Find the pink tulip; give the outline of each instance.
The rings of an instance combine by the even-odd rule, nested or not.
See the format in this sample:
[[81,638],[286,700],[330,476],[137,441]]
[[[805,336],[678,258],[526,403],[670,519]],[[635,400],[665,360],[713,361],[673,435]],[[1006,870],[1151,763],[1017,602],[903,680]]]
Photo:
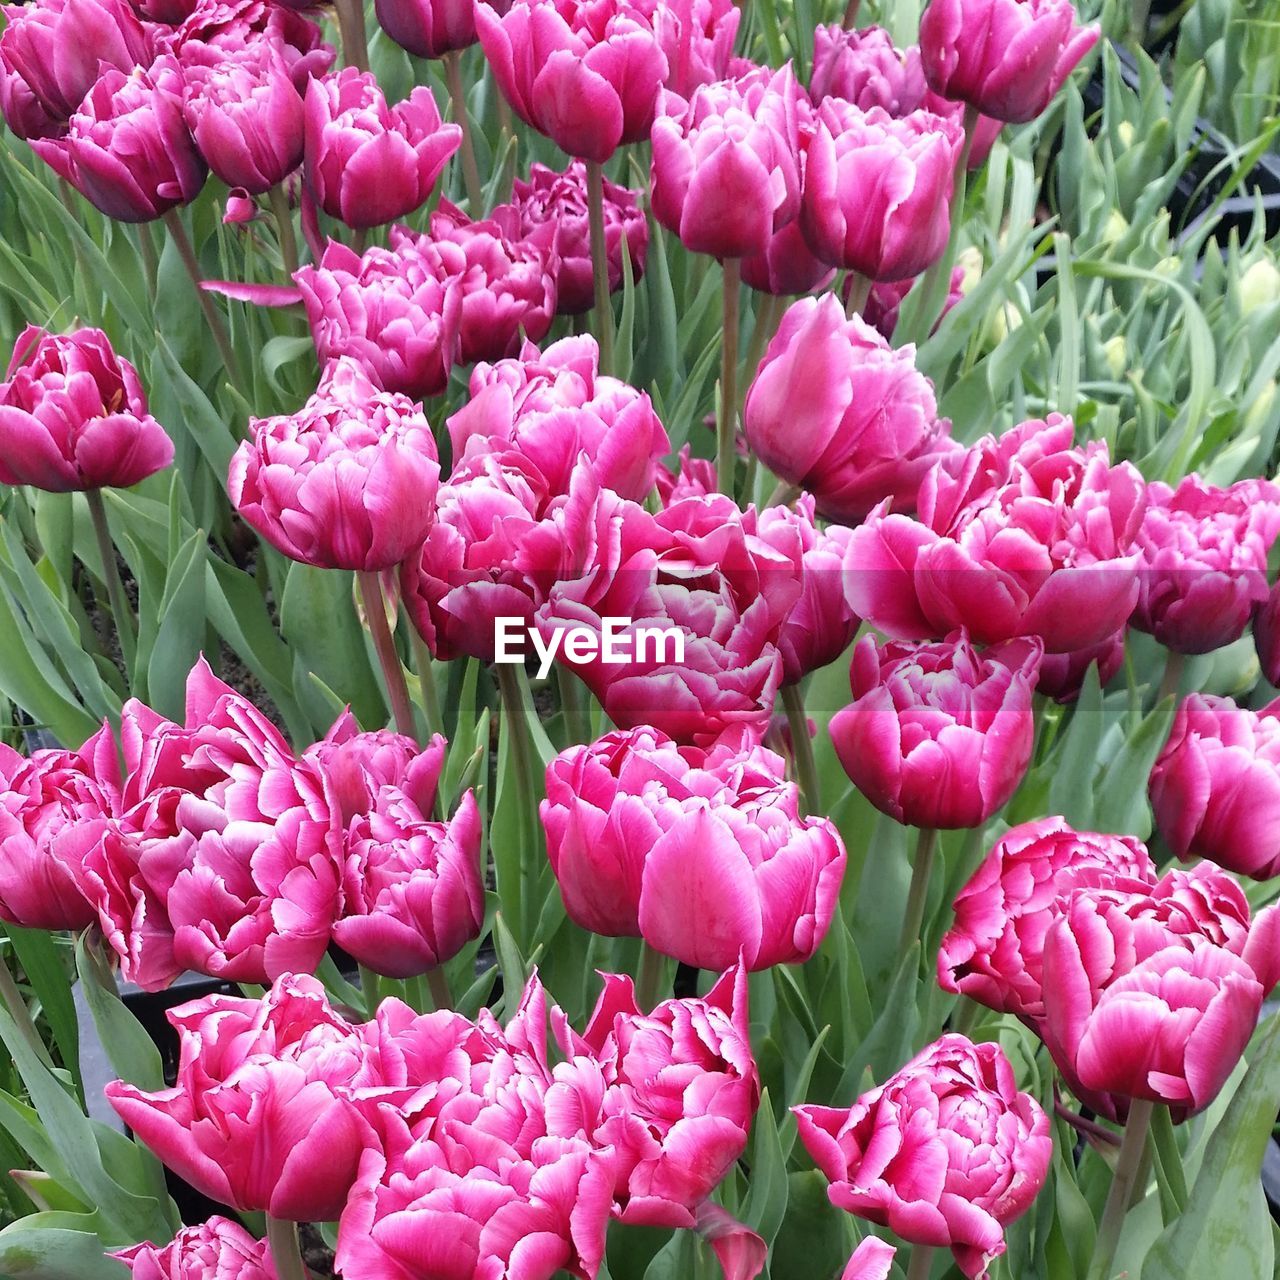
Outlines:
[[846,855],[837,831],[826,818],[799,818],[796,785],[785,782],[782,758],[760,748],[740,753],[721,748],[709,753],[678,747],[666,735],[644,728],[609,734],[592,745],[569,748],[547,770],[547,797],[540,810],[548,841],[548,852],[569,916],[584,927],[610,936],[644,936],[653,948],[697,967],[723,971],[739,958],[752,970],[810,959],[825,935],[836,903]]
[[655,482],[655,486],[661,505],[665,508],[690,497],[705,497],[718,492],[714,461],[692,457],[690,445],[686,444],[681,449],[674,468],[664,464],[659,466]]
[[1077,64],[1099,39],[1099,26],[1078,27],[1072,0],[931,0],[920,22],[920,48],[925,75],[931,88],[945,97],[962,101],[992,118],[1017,123],[1040,116]]
[[69,120],[80,110],[82,101],[108,68],[128,73],[137,65],[150,65],[154,55],[153,38],[124,0],[44,0],[40,4],[4,6],[5,27],[0,36],[0,112],[15,136],[26,139],[55,138],[66,132]]
[[218,1215],[199,1225],[184,1227],[169,1244],[162,1246],[146,1243],[111,1255],[125,1264],[134,1280],[277,1280],[277,1272],[267,1250],[267,1241],[255,1239],[239,1224]]
[[894,512],[911,513],[921,478],[940,457],[959,450],[949,439],[949,423],[938,419],[932,383],[916,370],[912,345],[896,350],[856,315],[847,319],[836,297],[800,299],[787,310],[747,393],[742,428],[753,451],[777,476],[813,493],[818,513],[849,524],[860,522],[882,499],[891,499]]
[[1253,634],[1256,651],[1263,676],[1273,687],[1280,683],[1280,581],[1270,591],[1265,599],[1256,607],[1253,619]]
[[69,867],[79,864],[89,849],[102,839],[108,820],[120,811],[120,779],[114,741],[105,725],[76,752],[53,749],[38,750],[27,759],[0,743],[0,918],[25,928],[81,930],[92,923],[97,915],[79,891]]
[[1134,838],[1074,831],[1062,818],[1044,818],[1016,826],[999,839],[954,901],[955,923],[942,940],[937,967],[939,984],[945,990],[963,994],[991,1008],[1038,1022],[1044,1015],[1042,960],[1045,934],[1056,915],[1058,899],[1080,886],[1129,885],[1139,891],[1155,883],[1157,873],[1145,847]]
[[956,155],[962,133],[954,122],[919,109],[896,121],[879,107],[864,112],[840,99],[826,99],[815,109],[813,133],[808,145],[801,206],[801,227],[815,255],[832,265],[854,270],[874,281],[895,281],[920,274],[942,256],[950,231],[949,207]]
[[689,99],[699,86],[730,78],[737,73],[737,66],[742,60],[733,58],[733,49],[742,13],[732,0],[641,0],[640,6],[652,25],[659,45],[666,56],[669,65],[663,87],[683,98]]
[[1237,706],[1231,699],[1196,693],[1180,702],[1168,739],[1153,767],[1150,780],[1150,796],[1156,827],[1174,853],[1184,859],[1204,857],[1228,869],[1263,881],[1280,873],[1280,699],[1257,712]]
[[912,46],[902,51],[895,46],[887,31],[877,26],[849,30],[833,24],[817,26],[814,35],[814,51],[809,90],[816,105],[827,97],[843,99],[865,112],[876,106],[895,117],[900,117],[923,106],[925,83],[919,48]]
[[377,21],[390,39],[415,56],[436,59],[474,44],[477,39],[472,0],[376,0],[375,7]]
[[52,492],[80,491],[105,487],[129,487],[172,464],[174,444],[148,410],[147,400],[134,365],[116,355],[102,330],[81,328],[68,335],[56,335],[28,325],[18,337],[4,382],[0,384],[0,482],[12,485],[27,484]]
[[1013,640],[978,653],[962,630],[937,643],[880,643],[868,634],[855,647],[851,669],[852,704],[836,713],[830,724],[831,737],[844,770],[871,803],[900,822],[922,828],[968,828],[982,825],[1009,800],[1027,770],[1034,737],[1032,699],[1043,648],[1038,640]]
[[378,392],[356,362],[342,357],[327,367],[319,388],[298,414],[251,420],[252,438],[241,443],[229,467],[228,490],[232,503],[248,523],[287,557],[319,567],[374,572],[394,568],[422,545],[432,522],[439,469],[433,431],[421,408],[404,396]]
[[176,26],[188,19],[203,0],[129,0],[139,14],[153,22]]
[[1039,635],[1048,653],[1067,653],[1101,643],[1123,628],[1138,595],[1136,538],[1146,507],[1144,481],[1129,463],[1111,465],[1103,441],[1073,448],[1071,419],[1052,414],[1046,422],[1027,422],[936,464],[923,480],[917,497],[918,520],[878,508],[854,534],[846,564],[847,588],[852,609],[895,638],[924,638],[964,625],[978,642],[993,643],[1015,636]]
[[1062,704],[1074,702],[1079,696],[1089,668],[1096,665],[1100,687],[1105,687],[1123,666],[1125,655],[1126,630],[1122,629],[1095,645],[1066,653],[1044,655],[1036,691]]
[[233,187],[228,191],[222,220],[224,225],[240,226],[255,220],[260,215],[257,202],[246,189]]
[[604,0],[588,7],[571,0],[518,0],[501,16],[482,3],[475,8],[476,30],[498,87],[519,117],[574,157],[603,164],[619,146],[645,139],[653,122],[660,89],[669,72],[668,59],[644,10],[628,0]]
[[857,1246],[842,1275],[841,1280],[889,1280],[896,1249],[874,1236],[868,1236]]
[[594,337],[587,335],[559,340],[540,353],[532,343],[526,343],[519,358],[478,365],[471,375],[468,402],[447,421],[456,468],[482,455],[514,451],[531,463],[551,493],[568,495],[571,472],[585,449],[600,484],[635,502],[643,501],[654,486],[659,459],[670,450],[670,441],[646,394],[614,378],[599,374],[599,351]]
[[443,123],[429,87],[415,88],[404,102],[390,108],[373,74],[348,67],[321,80],[313,79],[307,87],[305,113],[305,168],[307,181],[323,211],[358,230],[386,224],[419,208],[428,199],[443,168],[461,143],[461,128],[454,123]]
[[362,256],[331,240],[318,264],[305,267],[294,276],[301,292],[321,366],[344,355],[357,359],[377,387],[417,399],[442,393],[457,355],[462,311],[461,291],[456,281],[439,273],[438,266],[405,246],[394,252],[374,246]]
[[358,1032],[329,1006],[322,985],[312,977],[287,975],[277,981],[262,1001],[215,995],[184,1005],[168,1014],[180,1037],[180,1055],[175,1086],[150,1093],[120,1080],[106,1086],[106,1096],[123,1121],[168,1166],[203,1194],[242,1211],[265,1211],[279,1220],[320,1221],[336,1219],[344,1208],[370,1130],[348,1095],[351,1088],[380,1083],[369,1067],[369,1051]]
[[794,1107],[802,1143],[831,1184],[828,1194],[833,1205],[887,1227],[916,1246],[950,1247],[960,1270],[968,1277],[985,1277],[989,1263],[1005,1251],[1004,1229],[1028,1209],[1046,1179],[1053,1148],[1048,1118],[1033,1097],[1017,1090],[1012,1067],[999,1045],[988,1043],[977,1045],[954,1033],[937,1040],[881,1086],[861,1096],[849,1110],[810,1105]]
[[[917,281],[913,278],[895,282],[878,282],[873,285],[861,312],[862,319],[881,334],[887,341],[892,341],[902,303]],[[954,306],[964,298],[962,286],[964,275],[964,267],[956,266],[952,272],[949,290],[938,324]],[[847,304],[849,284],[842,291],[842,297]]]
[[679,237],[687,249],[728,260],[765,252],[773,235],[798,216],[800,196],[800,89],[789,67],[770,76],[756,72],[737,80],[699,87],[686,106],[681,98],[669,99],[670,114],[659,114],[652,129],[651,202],[656,219]]
[[756,290],[776,296],[804,294],[828,284],[834,277],[834,269],[813,255],[803,235],[798,219],[787,224],[771,236],[764,252],[745,256],[741,262],[741,279]]
[[148,70],[106,70],[96,81],[71,118],[66,132],[53,137],[31,139],[32,147],[50,167],[106,216],[124,222],[147,222],[197,198],[208,174],[183,117],[180,74],[162,58]]
[[1158,482],[1147,486],[1149,505],[1136,541],[1142,552],[1139,596],[1131,623],[1176,652],[1194,654],[1211,652],[1242,637],[1256,606],[1267,598],[1267,557],[1280,531],[1280,487],[1268,481],[1245,480],[1225,489],[1206,484],[1197,476],[1188,476],[1174,489]]
[[[508,239],[539,238],[550,233],[558,266],[556,272],[557,315],[579,315],[591,310],[594,304],[594,287],[589,238],[586,167],[577,160],[561,173],[536,163],[530,166],[529,182],[516,178],[511,204],[497,208],[491,216],[502,226]],[[643,276],[649,238],[648,224],[639,203],[639,193],[604,179],[603,183],[605,234],[610,290],[615,292],[623,286],[622,251],[625,242],[633,283]]]

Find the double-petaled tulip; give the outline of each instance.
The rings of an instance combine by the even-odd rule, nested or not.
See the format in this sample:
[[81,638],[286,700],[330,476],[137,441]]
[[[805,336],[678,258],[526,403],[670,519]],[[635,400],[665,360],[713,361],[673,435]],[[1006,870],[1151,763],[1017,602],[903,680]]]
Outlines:
[[474,44],[477,38],[472,0],[375,0],[375,10],[378,22],[387,35],[397,44],[415,56],[433,59]]
[[942,256],[950,234],[950,204],[956,155],[962,132],[955,122],[919,109],[897,120],[878,107],[866,112],[840,99],[827,99],[815,108],[805,167],[801,209],[801,228],[815,254],[830,265],[850,269],[873,281],[895,281],[920,274]]
[[1105,687],[1121,668],[1125,658],[1126,629],[1122,628],[1113,635],[1096,644],[1066,653],[1045,654],[1036,691],[1063,704],[1074,702],[1079,696],[1089,668],[1096,665],[1099,687]]
[[810,1105],[795,1108],[801,1141],[830,1183],[828,1195],[835,1206],[884,1226],[917,1246],[950,1248],[961,1271],[968,1277],[984,1277],[989,1263],[1005,1251],[1004,1229],[1027,1210],[1046,1179],[1053,1148],[1048,1118],[1033,1097],[1017,1090],[1012,1066],[997,1043],[975,1045],[963,1036],[951,1034],[940,1038],[879,1087],[861,1096],[849,1110]]
[[215,995],[182,1006],[168,1015],[181,1040],[175,1086],[150,1093],[120,1080],[106,1086],[107,1099],[131,1130],[170,1168],[205,1195],[242,1211],[264,1211],[278,1219],[308,1221],[335,1220],[344,1209],[370,1130],[347,1094],[350,1089],[382,1084],[370,1064],[370,1051],[358,1032],[328,1005],[323,986],[311,976],[282,976],[262,1001]]
[[1145,484],[1130,463],[1111,464],[1103,441],[1074,448],[1072,420],[1053,414],[1048,420],[1027,422],[936,464],[925,476],[917,496],[918,520],[879,508],[854,533],[845,567],[850,602],[855,611],[894,638],[935,637],[963,625],[978,642],[993,643],[1018,635],[1039,635],[1048,653],[1068,653],[1104,642],[1124,626],[1138,595],[1136,536],[1146,508]]
[[[550,231],[556,262],[557,314],[574,316],[589,311],[595,303],[589,232],[586,165],[577,160],[561,173],[535,163],[530,168],[529,181],[515,179],[511,204],[497,208],[491,216],[502,225],[509,239],[544,237]],[[629,258],[632,281],[638,281],[643,274],[649,238],[648,224],[635,191],[604,179],[602,183],[606,252],[610,291],[623,287],[623,245]]]
[[555,142],[571,156],[600,164],[609,159],[618,146],[646,139],[653,122],[659,94],[670,66],[646,11],[629,0],[603,0],[587,7],[574,0],[516,0],[504,16],[482,3],[475,8],[476,31],[499,88],[519,117]]
[[1144,846],[1135,838],[1075,831],[1059,816],[1023,823],[1001,837],[953,902],[955,922],[942,941],[938,959],[938,980],[944,990],[962,993],[990,1008],[1036,1021],[1044,1016],[1042,961],[1045,934],[1056,914],[1056,901],[1078,886],[1154,885],[1156,870]]
[[1150,797],[1156,826],[1174,853],[1184,859],[1203,857],[1229,869],[1263,881],[1280,873],[1280,700],[1257,712],[1237,706],[1230,698],[1196,693],[1180,702],[1168,739],[1153,767],[1150,780]]
[[895,512],[914,511],[916,492],[925,473],[943,455],[960,451],[949,439],[949,423],[938,420],[932,383],[914,367],[914,346],[894,350],[884,338],[857,316],[847,318],[836,296],[800,299],[787,310],[749,389],[743,413],[743,430],[754,453],[779,477],[812,493],[819,514],[851,524],[859,522],[881,501],[889,499]]
[[569,916],[584,927],[609,936],[643,936],[653,948],[697,967],[723,971],[741,958],[750,970],[809,959],[823,940],[834,910],[845,863],[844,847],[833,825],[825,818],[800,818],[795,785],[784,781],[783,759],[761,748],[743,752],[680,748],[664,734],[644,728],[613,732],[591,745],[569,748],[547,767],[547,798],[540,807],[551,861]]
[[961,101],[988,116],[1006,122],[1026,122],[1041,114],[1068,76],[1099,38],[1099,26],[1078,27],[1073,0],[931,0],[920,22],[920,50],[925,76],[931,88],[944,97]]
[[251,420],[252,437],[241,443],[230,464],[227,492],[242,517],[277,549],[290,558],[318,567],[373,572],[396,567],[422,544],[433,521],[439,469],[432,427],[419,406],[404,396],[377,391],[356,362],[343,357],[329,366],[316,393],[298,414]]
[[653,488],[660,458],[669,451],[670,441],[646,394],[614,378],[599,374],[599,350],[594,338],[586,335],[559,340],[542,352],[527,342],[519,358],[478,365],[471,375],[468,402],[448,420],[455,468],[481,455],[514,451],[529,461],[543,479],[549,494],[568,495],[572,471],[584,450],[600,484],[626,498],[642,502]]
[[663,464],[659,466],[654,485],[661,505],[665,508],[690,497],[705,497],[717,491],[715,464],[711,459],[693,458],[690,444],[685,444],[680,451],[674,466]]
[[888,1280],[896,1252],[895,1248],[874,1236],[868,1236],[861,1241],[850,1258],[840,1280]]
[[277,1272],[267,1250],[267,1241],[253,1238],[240,1224],[216,1215],[206,1222],[183,1228],[167,1245],[141,1244],[112,1255],[128,1267],[133,1280],[277,1280]]
[[[861,312],[862,319],[874,328],[888,341],[892,341],[903,301],[917,282],[913,277],[902,281],[892,282],[878,282],[872,286]],[[962,265],[953,268],[948,294],[943,304],[938,323],[964,298],[963,285],[965,273]],[[842,291],[842,296],[847,303],[849,286],[853,283],[850,279]]]
[[842,99],[866,111],[878,106],[892,116],[901,116],[919,108],[923,103],[926,87],[919,49],[913,46],[903,50],[896,47],[887,31],[877,26],[848,30],[836,24],[817,26],[814,35],[814,53],[808,90],[815,104],[828,97]]
[[1267,598],[1267,556],[1280,531],[1280,488],[1268,481],[1244,480],[1225,489],[1206,484],[1197,476],[1189,476],[1174,489],[1160,482],[1147,485],[1148,507],[1136,541],[1142,553],[1139,573],[1141,588],[1131,622],[1172,650],[1189,654],[1207,653],[1241,638],[1257,605]]
[[106,335],[99,329],[79,329],[68,335],[54,335],[30,325],[19,335],[0,393],[0,483],[25,484],[56,493],[111,487],[129,487],[171,464],[174,454],[173,443],[150,412],[135,366],[115,354]]
[[384,224],[418,209],[428,199],[443,168],[461,143],[461,128],[456,124],[443,122],[429,87],[416,87],[406,100],[390,108],[374,75],[348,67],[321,80],[313,79],[307,87],[305,103],[305,177],[321,208],[353,228],[364,229]]
[[261,194],[282,181],[302,163],[304,105],[282,56],[272,44],[265,42],[210,64],[196,63],[184,70],[186,121],[201,152],[213,173],[230,187],[241,188],[250,194]]
[[125,0],[45,0],[40,4],[4,6],[5,28],[0,35],[0,112],[15,135],[26,140],[61,135],[91,88],[108,68],[127,73],[135,66],[150,64],[154,53],[152,37]]
[[736,63],[743,60],[733,58],[733,49],[742,13],[732,0],[641,0],[641,5],[653,26],[659,44],[667,58],[668,68],[663,87],[684,98],[690,98],[698,86],[721,80],[733,74]]
[[55,137],[33,138],[30,144],[48,165],[106,216],[124,222],[150,222],[172,209],[195,199],[204,185],[208,171],[184,119],[179,71],[161,58],[149,70],[138,67],[128,73],[114,68],[103,71],[72,116],[65,132]]
[[790,67],[770,75],[760,70],[734,80],[698,87],[687,105],[673,97],[676,113],[659,115],[652,128],[651,204],[656,219],[679,236],[685,248],[725,260],[765,253],[774,234],[797,217],[800,198],[800,90]]
[[1037,638],[1011,640],[979,653],[962,630],[937,643],[879,642],[868,634],[855,647],[850,674],[853,702],[833,716],[829,729],[838,756],[850,778],[871,803],[900,822],[922,828],[971,828],[982,824],[1011,798],[1028,766],[1034,735],[1033,696],[1043,649]]
[[436,265],[402,244],[398,253],[374,246],[362,256],[332,240],[317,265],[305,267],[296,274],[321,366],[343,355],[354,357],[382,390],[418,398],[439,394],[444,389],[457,354],[462,310],[460,290],[454,280],[441,276]]
[[1266,598],[1256,608],[1253,620],[1253,632],[1255,647],[1261,670],[1266,680],[1274,686],[1280,684],[1280,580],[1271,589]]
[[787,224],[771,236],[764,252],[745,256],[741,262],[741,277],[744,283],[757,290],[775,296],[798,295],[807,293],[829,282],[835,275],[834,269],[816,257],[810,249],[797,220]]
[[108,820],[119,812],[120,776],[114,741],[105,726],[77,752],[53,749],[38,750],[29,759],[0,744],[0,917],[22,927],[56,930],[85,928],[97,917],[79,890],[69,868],[79,864],[89,849],[102,839]]

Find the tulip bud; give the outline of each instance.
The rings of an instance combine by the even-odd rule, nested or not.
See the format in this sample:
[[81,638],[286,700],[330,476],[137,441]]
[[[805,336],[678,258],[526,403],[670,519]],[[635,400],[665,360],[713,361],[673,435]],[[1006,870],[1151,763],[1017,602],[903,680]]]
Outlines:
[[216,1215],[200,1225],[185,1227],[164,1247],[146,1243],[110,1255],[128,1266],[132,1280],[228,1280],[277,1280],[277,1273],[268,1251],[266,1240],[255,1239],[240,1224]]
[[1245,316],[1265,306],[1269,306],[1280,300],[1280,269],[1266,252],[1247,267],[1238,282],[1241,311]]
[[415,56],[435,59],[475,43],[477,39],[472,0],[375,0],[375,10],[378,22],[390,39]]

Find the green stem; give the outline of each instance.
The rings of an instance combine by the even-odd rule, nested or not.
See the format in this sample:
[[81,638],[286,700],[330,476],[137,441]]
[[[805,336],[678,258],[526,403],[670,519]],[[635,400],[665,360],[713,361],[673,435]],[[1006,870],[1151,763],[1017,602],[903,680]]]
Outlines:
[[291,277],[299,270],[299,259],[297,241],[287,195],[282,183],[271,188],[268,197],[277,227],[279,243],[286,273]]
[[416,630],[411,625],[409,629],[424,713],[427,721],[427,733],[428,737],[437,732],[443,733],[445,728],[434,675],[433,662],[429,649]]
[[1116,1253],[1125,1219],[1143,1161],[1154,1103],[1144,1099],[1133,1099],[1131,1103],[1113,1179],[1099,1226],[1096,1242],[1086,1280],[1110,1280]]
[[773,491],[765,504],[766,508],[776,506],[790,506],[800,495],[802,490],[798,487],[785,480],[779,480]]
[[499,688],[510,744],[511,762],[514,768],[521,830],[524,844],[520,866],[522,929],[520,942],[527,942],[532,933],[534,904],[531,886],[538,828],[537,799],[539,789],[535,773],[530,732],[525,713],[523,694],[517,666],[510,663],[496,664]]
[[719,415],[717,438],[717,476],[720,491],[733,498],[736,462],[737,382],[739,341],[740,262],[736,259],[726,259],[723,264],[722,352]]
[[608,273],[607,243],[605,233],[603,197],[603,171],[599,162],[587,161],[589,228],[595,299],[595,327],[601,352],[600,367],[603,374],[612,375],[614,363],[614,337]]
[[133,681],[137,646],[136,633],[137,624],[120,576],[104,503],[99,488],[84,491],[98,548],[103,564],[104,581],[107,589],[111,612],[129,680]]
[[951,1014],[948,1030],[953,1033],[967,1036],[976,1025],[985,1011],[984,1007],[974,1000],[964,995],[959,995]]
[[154,298],[158,274],[158,255],[150,223],[136,223],[141,254],[149,288]]
[[590,730],[587,715],[582,702],[580,683],[563,663],[557,665],[557,679],[564,719],[569,741],[573,743],[584,743],[590,739]]
[[802,692],[798,683],[782,687],[782,698],[790,731],[792,751],[792,759],[804,806],[809,813],[820,812],[820,794],[818,777]]
[[361,599],[376,653],[385,681],[397,732],[412,739],[416,739],[416,730],[403,667],[396,649],[387,615],[386,603],[379,573],[364,571],[356,573]]
[[39,1034],[29,1009],[5,960],[0,959],[0,999],[21,1034],[39,1060],[50,1066],[50,1056]]
[[442,966],[427,971],[426,978],[432,1001],[436,1010],[451,1010],[453,1006],[453,999],[445,972]]
[[933,1246],[913,1244],[906,1280],[928,1280],[930,1273],[935,1250]]
[[870,296],[873,282],[870,278],[858,272],[851,270],[848,275],[849,294],[846,306],[846,313],[847,317],[861,316],[863,311]]
[[367,1017],[372,1018],[380,1002],[379,975],[363,964],[358,964],[360,990],[364,998]]
[[1157,703],[1162,702],[1166,697],[1176,696],[1179,690],[1185,666],[1185,654],[1172,650],[1168,650],[1164,672],[1157,696]]
[[758,370],[767,344],[775,334],[782,315],[784,299],[773,295],[764,295],[757,313],[748,348],[744,367],[747,376],[743,382],[739,398],[740,417],[745,405],[746,396]]
[[473,219],[480,219],[483,213],[483,191],[473,143],[472,133],[466,107],[465,90],[462,74],[460,49],[446,53],[443,59],[449,93],[452,101],[454,117],[461,130],[461,161],[470,214]]
[[345,64],[366,72],[370,69],[363,0],[334,0]]
[[307,1280],[307,1272],[301,1254],[296,1222],[280,1220],[268,1215],[266,1219],[267,1235],[271,1257],[279,1280]]
[[918,835],[906,908],[900,942],[900,952],[904,952],[921,937],[930,879],[936,855],[937,831],[932,828],[921,828]]
[[642,1012],[649,1012],[662,1000],[666,969],[666,958],[646,942],[642,942],[640,960],[636,988],[636,1000]]

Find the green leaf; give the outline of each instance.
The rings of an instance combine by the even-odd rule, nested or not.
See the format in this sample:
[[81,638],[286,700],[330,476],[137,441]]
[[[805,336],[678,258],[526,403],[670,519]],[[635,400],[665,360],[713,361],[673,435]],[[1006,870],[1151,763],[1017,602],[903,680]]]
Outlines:
[[[23,1218],[0,1231],[0,1274],[18,1280],[123,1280],[130,1273],[124,1264],[105,1255],[103,1242],[97,1233],[99,1214],[78,1214],[60,1213],[39,1213]],[[72,1224],[79,1222],[81,1229],[76,1229]]]
[[100,1042],[112,1067],[120,1078],[145,1090],[154,1091],[165,1087],[163,1064],[159,1050],[142,1026],[120,999],[112,971],[88,941],[89,934],[86,930],[77,939],[75,947],[76,964],[86,1002],[93,1018]]
[[51,1031],[62,1061],[75,1081],[78,1096],[83,1102],[83,1089],[79,1066],[79,1025],[63,950],[48,931],[21,928],[15,925],[6,925],[6,931]]
[[781,1225],[786,1210],[788,1190],[786,1160],[768,1091],[764,1089],[752,1130],[750,1189],[742,1210],[742,1221],[762,1237],[767,1245],[771,1244]]

